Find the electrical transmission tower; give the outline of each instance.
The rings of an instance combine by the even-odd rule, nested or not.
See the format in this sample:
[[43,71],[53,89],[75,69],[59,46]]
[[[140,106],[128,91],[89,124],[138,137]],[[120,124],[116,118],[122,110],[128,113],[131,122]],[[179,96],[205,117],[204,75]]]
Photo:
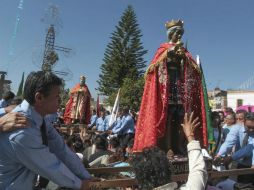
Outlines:
[[[50,26],[47,33],[46,37],[44,53],[43,58],[42,68],[40,68],[44,71],[52,71],[52,68],[58,60],[58,55],[56,52],[56,51],[60,51],[66,53],[68,53],[72,50],[69,48],[58,46],[55,45],[55,32],[54,27],[55,26],[51,25]],[[58,73],[62,71],[53,71]]]
[[[44,71],[49,71],[51,72],[53,67],[59,59],[58,55],[56,51],[62,52],[66,54],[68,54],[72,51],[70,50],[72,49],[55,45],[55,26],[53,25],[61,23],[58,15],[58,8],[54,5],[50,5],[50,6],[46,15],[45,14],[45,19],[42,20],[45,22],[49,22],[50,25],[48,29],[45,41],[45,46],[43,56],[43,62],[41,68]],[[62,75],[67,75],[68,73],[64,71],[54,71],[54,73]]]
[[243,90],[250,89],[254,84],[254,75],[252,76],[242,83],[238,88],[239,89]]

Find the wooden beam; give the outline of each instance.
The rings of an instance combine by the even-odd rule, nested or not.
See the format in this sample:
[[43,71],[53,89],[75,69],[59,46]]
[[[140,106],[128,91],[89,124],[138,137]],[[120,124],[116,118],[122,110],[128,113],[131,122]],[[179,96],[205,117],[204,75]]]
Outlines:
[[[96,182],[93,184],[97,187],[103,188],[116,187],[129,187],[137,185],[137,181],[134,179],[129,178],[125,179],[105,180],[100,182]],[[235,176],[247,174],[254,174],[254,169],[250,168],[246,168],[248,169],[238,169],[219,171],[209,171],[208,173],[209,179],[213,178],[217,178],[231,176]],[[90,168],[86,169],[91,173],[93,174],[104,173],[116,173],[129,171],[133,171],[133,169],[130,165],[126,167],[108,167],[94,168]],[[188,177],[188,174],[179,174],[177,175],[173,175],[171,176],[171,180],[175,182],[182,181],[187,181]]]
[[127,166],[125,167],[108,167],[92,168],[87,168],[88,172],[93,174],[104,173],[114,173],[133,171],[133,168],[131,166]]
[[135,179],[131,179],[129,178],[127,179],[120,179],[110,180],[106,180],[98,182],[91,182],[91,188],[89,189],[93,190],[105,188],[123,187],[132,187],[137,185],[138,184],[136,180]]

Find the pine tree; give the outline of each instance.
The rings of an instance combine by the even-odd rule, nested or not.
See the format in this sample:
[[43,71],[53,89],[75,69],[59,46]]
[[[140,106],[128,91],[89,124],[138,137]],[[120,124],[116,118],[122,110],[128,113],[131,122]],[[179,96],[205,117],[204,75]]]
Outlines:
[[20,82],[17,94],[18,97],[23,97],[23,92],[24,78],[24,73],[23,71],[21,82]]
[[136,16],[132,6],[128,6],[124,12],[122,16],[111,37],[111,42],[108,44],[104,54],[103,64],[101,66],[101,72],[98,82],[99,86],[98,90],[104,95],[108,96],[115,95],[116,91],[123,85],[125,78],[132,79],[133,81],[141,79],[139,77],[143,77],[144,71],[146,61],[143,59],[143,55],[147,53],[147,50],[144,50],[140,39],[142,36],[141,31],[137,22]]

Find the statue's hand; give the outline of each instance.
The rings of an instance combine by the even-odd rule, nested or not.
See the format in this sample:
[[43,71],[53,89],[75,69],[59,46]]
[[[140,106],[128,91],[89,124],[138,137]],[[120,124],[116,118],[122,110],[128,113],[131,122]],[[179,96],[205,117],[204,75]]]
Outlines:
[[175,50],[176,46],[173,46],[169,48],[167,54],[168,63],[169,62],[174,61],[176,58],[176,48]]
[[185,50],[182,46],[174,45],[168,49],[167,57],[169,60],[170,62],[170,60],[175,61],[178,59],[182,59],[185,58]]
[[168,50],[169,53],[175,53],[177,48],[176,49],[176,45],[172,45]]

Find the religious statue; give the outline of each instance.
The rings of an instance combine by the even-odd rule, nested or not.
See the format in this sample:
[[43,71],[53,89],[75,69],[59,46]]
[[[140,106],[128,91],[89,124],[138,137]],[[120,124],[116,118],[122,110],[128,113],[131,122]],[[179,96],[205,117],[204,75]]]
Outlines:
[[136,132],[134,146],[134,151],[141,151],[143,148],[151,146],[158,146],[166,152],[172,155],[177,154],[183,155],[187,154],[185,138],[181,126],[185,112],[194,112],[194,118],[198,117],[201,125],[194,135],[201,143],[203,147],[208,147],[207,133],[206,114],[201,71],[199,67],[188,51],[183,46],[181,39],[184,32],[183,25],[183,21],[179,20],[173,20],[166,23],[167,33],[169,42],[161,44],[146,72],[146,80],[138,119],[136,127]]
[[91,115],[90,110],[90,102],[91,96],[88,88],[86,84],[86,77],[84,76],[80,76],[80,83],[78,83],[75,87],[71,89],[70,93],[70,97],[66,105],[64,116],[64,123],[67,124],[84,124],[85,126],[89,124]]

